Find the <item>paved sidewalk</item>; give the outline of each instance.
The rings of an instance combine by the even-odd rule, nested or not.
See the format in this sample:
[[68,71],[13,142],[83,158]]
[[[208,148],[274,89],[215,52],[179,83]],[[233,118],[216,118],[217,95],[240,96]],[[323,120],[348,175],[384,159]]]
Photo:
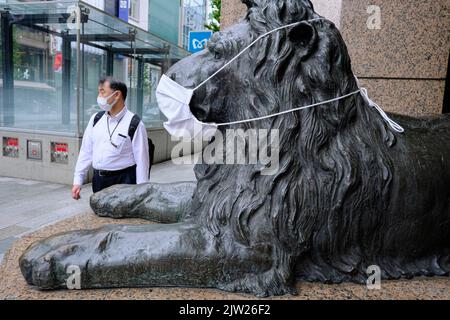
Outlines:
[[[47,226],[82,213],[91,212],[89,204],[89,198],[92,193],[91,184],[84,185],[81,192],[81,198],[78,202],[71,198],[71,186],[59,184],[13,178],[5,177],[0,177],[0,264],[4,254],[12,244],[15,241],[25,235]],[[193,165],[175,165],[170,161],[153,165],[151,173],[151,182],[166,183],[180,181],[194,181]]]

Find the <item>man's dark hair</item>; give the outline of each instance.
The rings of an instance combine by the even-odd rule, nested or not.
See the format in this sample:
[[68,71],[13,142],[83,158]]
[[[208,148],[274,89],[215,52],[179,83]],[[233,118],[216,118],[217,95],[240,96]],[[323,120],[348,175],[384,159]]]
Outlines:
[[128,90],[126,84],[112,77],[104,77],[106,78],[102,78],[99,82],[99,85],[104,85],[105,82],[108,82],[110,84],[110,88],[114,91],[120,91],[122,94],[124,101],[126,100],[127,96],[127,92]]

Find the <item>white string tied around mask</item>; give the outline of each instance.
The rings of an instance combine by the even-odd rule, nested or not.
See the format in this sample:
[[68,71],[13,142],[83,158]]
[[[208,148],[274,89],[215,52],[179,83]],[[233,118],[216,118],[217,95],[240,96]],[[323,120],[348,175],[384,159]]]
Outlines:
[[[274,114],[243,120],[221,123],[216,123],[217,126],[225,126],[250,122],[262,120],[293,112],[310,108],[330,103],[341,100],[356,94],[361,93],[362,97],[370,106],[375,108],[382,117],[395,132],[402,133],[405,131],[403,127],[390,118],[379,105],[369,98],[367,89],[360,86],[357,77],[355,76],[356,81],[359,89],[346,95],[325,101],[312,104],[279,112]],[[300,21],[276,28],[259,36],[234,57],[206,79],[196,86],[193,90],[194,91],[201,87],[234,61],[262,38],[270,34],[279,30],[295,26],[305,21]],[[324,20],[323,18],[316,18],[314,19],[306,20],[306,22],[310,22]]]
[[341,100],[356,94],[360,93],[369,105],[377,110],[382,117],[394,131],[401,133],[405,131],[403,127],[390,118],[379,105],[372,101],[368,96],[367,89],[363,87],[355,91],[337,98],[332,99],[320,102],[305,106],[295,108],[283,111],[269,115],[243,120],[235,121],[224,123],[217,123],[216,126],[225,126],[245,123],[262,120],[293,112],[310,108],[334,102]]

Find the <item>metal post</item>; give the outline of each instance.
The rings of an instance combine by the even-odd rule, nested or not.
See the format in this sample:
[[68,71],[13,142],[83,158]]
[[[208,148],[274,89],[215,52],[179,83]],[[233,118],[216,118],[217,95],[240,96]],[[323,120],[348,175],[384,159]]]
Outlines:
[[[82,86],[81,84],[82,92],[81,105],[80,107],[82,112],[81,113],[81,120],[80,120],[84,128],[85,118],[85,68],[86,70],[85,61],[85,44],[86,43],[82,42],[81,62],[82,82],[81,80]],[[83,37],[85,33],[84,24],[83,22],[81,25],[81,34]]]
[[109,76],[113,76],[114,62],[114,54],[111,50],[107,50],[106,65],[106,75]]
[[141,56],[138,60],[138,65],[137,86],[137,107],[136,112],[142,119],[143,107],[143,100],[144,96],[143,92],[144,74],[144,60]]
[[171,65],[170,52],[170,45],[165,44],[164,47],[167,50],[165,54],[161,64],[161,70],[164,75],[167,72]]
[[131,109],[134,101],[133,83],[134,67],[134,61],[136,57],[136,49],[135,36],[137,32],[135,28],[130,28],[129,30],[129,34],[133,36],[133,40],[131,40],[130,45],[130,49],[131,49],[133,53],[130,62],[129,71],[130,69],[129,80],[129,92],[131,93],[130,97],[129,106]]
[[62,56],[63,60],[62,71],[62,122],[63,125],[70,125],[70,110],[71,92],[70,88],[71,88],[70,84],[71,78],[71,43],[69,39],[64,35],[62,37]]
[[2,36],[3,62],[2,60],[3,66],[3,126],[13,126],[15,121],[14,114],[14,89],[13,44],[13,31],[11,21],[11,17],[9,12],[2,12],[1,15]]
[[81,97],[80,91],[81,89],[81,74],[80,76],[81,68],[81,31],[81,7],[77,5],[76,18],[76,34],[77,52],[76,56],[77,56],[77,63],[76,67],[77,73],[77,95],[76,99],[77,103],[76,107],[77,115],[77,133],[78,139],[82,137],[80,121],[81,117],[80,111]]

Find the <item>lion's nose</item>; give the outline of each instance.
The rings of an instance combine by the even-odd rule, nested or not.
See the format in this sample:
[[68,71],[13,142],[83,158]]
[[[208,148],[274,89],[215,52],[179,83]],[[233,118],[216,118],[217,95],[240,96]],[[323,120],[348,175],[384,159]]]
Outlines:
[[210,112],[209,107],[209,105],[207,104],[202,103],[204,99],[204,97],[203,93],[202,93],[195,91],[191,100],[190,107],[191,111],[198,120],[203,121],[207,121]]

